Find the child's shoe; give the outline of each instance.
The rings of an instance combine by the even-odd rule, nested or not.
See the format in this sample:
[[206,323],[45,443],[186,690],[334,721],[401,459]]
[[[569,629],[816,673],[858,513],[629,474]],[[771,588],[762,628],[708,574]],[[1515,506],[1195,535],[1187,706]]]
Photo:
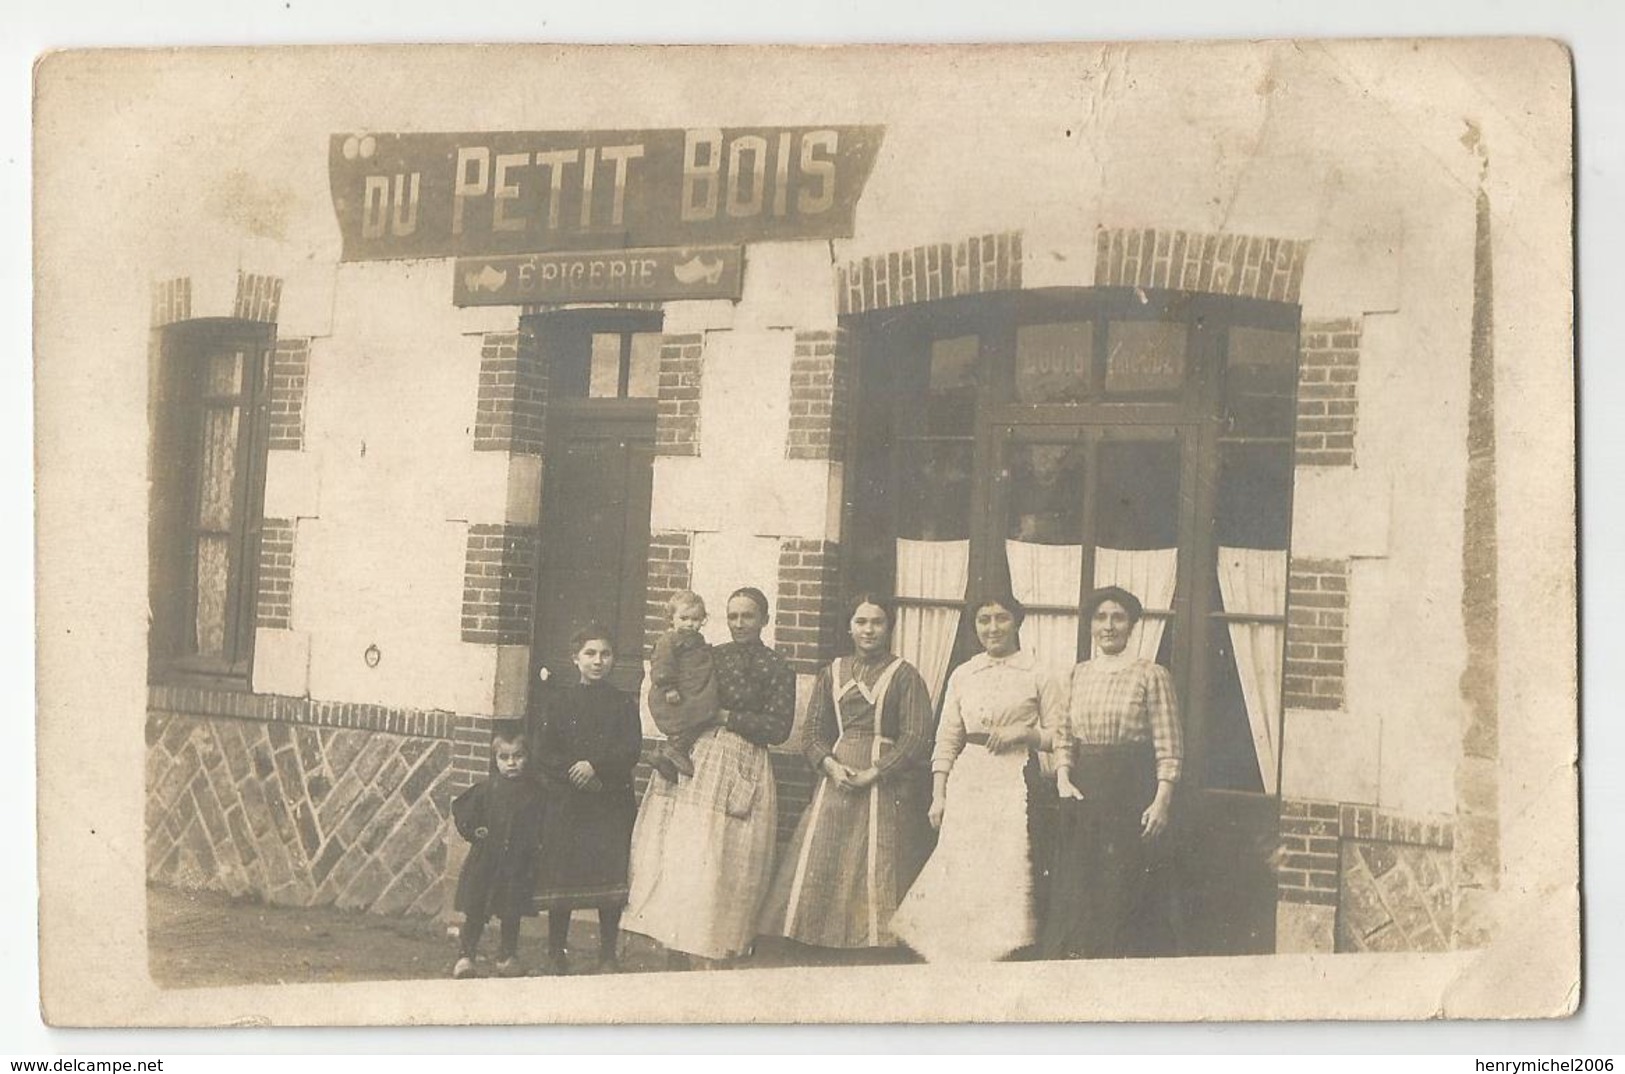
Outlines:
[[455,963],[452,973],[453,979],[467,979],[475,976],[475,964],[473,959],[467,956],[461,956]]
[[495,965],[496,974],[501,977],[509,978],[523,976],[523,969],[516,956],[509,956],[500,959]]

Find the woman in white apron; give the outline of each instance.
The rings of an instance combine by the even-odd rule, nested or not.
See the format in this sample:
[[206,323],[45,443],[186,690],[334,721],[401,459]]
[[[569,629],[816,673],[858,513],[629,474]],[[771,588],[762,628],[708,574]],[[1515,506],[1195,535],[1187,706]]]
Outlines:
[[927,687],[914,667],[889,652],[892,613],[880,597],[864,593],[849,605],[847,623],[855,650],[818,674],[799,741],[804,754],[821,778],[782,859],[762,915],[761,933],[825,948],[854,949],[896,946],[890,922],[899,900],[918,872],[930,837],[925,818],[932,711]]
[[983,651],[955,669],[948,682],[932,760],[933,791],[928,818],[939,831],[938,845],[893,919],[894,934],[929,961],[995,961],[1036,942],[1028,822],[1028,787],[1025,772],[1030,750],[1046,748],[1040,713],[1055,715],[1057,693],[1030,653],[1018,648],[1024,608],[1008,594],[973,601],[966,609]]

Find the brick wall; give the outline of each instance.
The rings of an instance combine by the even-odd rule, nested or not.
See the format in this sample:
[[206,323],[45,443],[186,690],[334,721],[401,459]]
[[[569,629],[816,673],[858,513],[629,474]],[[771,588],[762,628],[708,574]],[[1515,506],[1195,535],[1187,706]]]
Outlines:
[[425,737],[233,718],[153,708],[147,722],[147,796],[145,821],[148,880],[188,890],[212,890],[289,905],[331,905],[390,913],[439,913],[448,895],[445,830],[450,808],[450,742]]
[[1296,429],[1296,464],[1300,466],[1354,466],[1354,440],[1357,412],[1357,386],[1362,322],[1352,319],[1326,321],[1305,322],[1301,327],[1298,402]]
[[268,450],[303,450],[304,417],[310,346],[310,340],[302,338],[278,339],[273,351],[269,387]]
[[1293,557],[1289,574],[1284,703],[1290,708],[1338,709],[1344,704],[1348,594],[1348,561]]
[[651,534],[647,566],[645,636],[645,657],[651,656],[656,639],[669,627],[665,603],[677,592],[691,588],[692,552],[692,534],[680,531],[656,531]]
[[699,423],[701,383],[703,367],[703,336],[698,333],[664,336],[660,358],[656,429],[656,453],[663,456],[694,456],[699,454]]
[[192,295],[191,281],[189,277],[178,277],[154,282],[152,292],[151,326],[156,328],[191,319]]
[[548,390],[547,370],[535,332],[527,331],[486,333],[482,343],[474,432],[474,450],[511,452],[517,454],[542,455],[545,430],[545,407]]
[[820,539],[788,538],[781,541],[775,614],[775,639],[778,650],[786,656],[798,672],[813,674],[831,658],[836,637],[836,621],[839,617],[838,547],[836,543]]
[[867,257],[836,268],[839,314],[854,314],[982,292],[1020,289],[1022,268],[1022,234],[1019,230],[969,237],[954,244],[933,244]]
[[277,322],[283,283],[282,279],[273,276],[239,272],[233,306],[232,316],[238,319],[273,324]]
[[844,441],[848,408],[849,373],[848,336],[844,330],[832,331],[797,332],[791,370],[789,408],[789,428],[786,451],[787,458],[828,460]]
[[295,525],[291,519],[262,519],[259,552],[257,626],[265,628],[289,629],[291,625],[291,604]]
[[1283,799],[1280,808],[1281,855],[1277,876],[1280,901],[1337,905],[1339,885],[1340,810],[1337,804]]
[[1297,303],[1308,246],[1308,241],[1225,234],[1202,233],[1146,228],[1102,228],[1097,231],[1096,285],[1172,289]]
[[506,524],[471,524],[468,532],[462,614],[462,641],[481,644],[529,644],[532,635],[535,575],[538,546],[536,527]]

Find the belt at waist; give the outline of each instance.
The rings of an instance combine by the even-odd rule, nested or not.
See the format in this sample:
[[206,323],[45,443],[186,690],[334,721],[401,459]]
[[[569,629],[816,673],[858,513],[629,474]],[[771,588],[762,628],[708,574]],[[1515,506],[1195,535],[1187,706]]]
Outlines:
[[1095,756],[1132,756],[1138,754],[1149,754],[1153,752],[1153,744],[1136,742],[1109,744],[1098,744],[1074,742],[1071,749],[1078,755]]
[[986,746],[990,738],[990,734],[983,732],[968,732],[965,736],[966,743],[974,745]]

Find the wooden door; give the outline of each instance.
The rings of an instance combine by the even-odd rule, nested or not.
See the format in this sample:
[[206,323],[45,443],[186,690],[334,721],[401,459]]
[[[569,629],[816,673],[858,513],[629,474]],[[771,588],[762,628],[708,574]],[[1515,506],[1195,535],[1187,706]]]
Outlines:
[[654,407],[651,400],[577,400],[556,402],[549,410],[550,434],[543,467],[543,494],[533,660],[546,666],[560,684],[576,681],[568,643],[577,630],[595,620],[608,628],[615,642],[617,659],[610,681],[621,690],[636,691],[641,684],[647,563],[654,449]]

